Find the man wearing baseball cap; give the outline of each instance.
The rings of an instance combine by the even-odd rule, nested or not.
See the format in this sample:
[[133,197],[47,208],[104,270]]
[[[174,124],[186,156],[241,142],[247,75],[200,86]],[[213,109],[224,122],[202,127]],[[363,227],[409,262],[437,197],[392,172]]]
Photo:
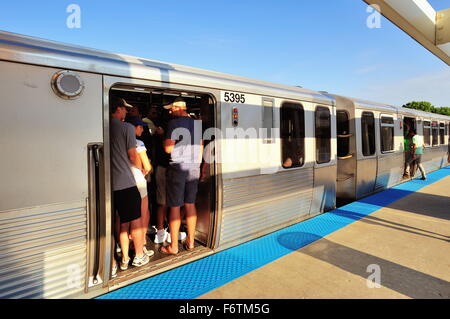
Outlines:
[[201,121],[195,121],[187,112],[186,102],[182,98],[178,97],[174,102],[163,107],[171,113],[174,118],[168,123],[164,144],[164,149],[170,156],[169,165],[167,169],[166,192],[167,205],[170,207],[169,224],[171,239],[170,245],[160,248],[160,254],[175,255],[179,252],[178,245],[179,231],[181,223],[180,208],[184,205],[186,213],[186,219],[188,235],[183,245],[186,250],[194,250],[195,233],[197,218],[195,203],[200,175],[200,168],[203,150],[202,129]]
[[[145,265],[149,262],[149,257],[144,253],[143,246],[143,231],[141,219],[141,197],[130,167],[131,164],[139,167],[139,160],[136,145],[135,128],[131,124],[123,122],[127,114],[127,110],[133,107],[120,97],[112,101],[110,129],[111,144],[111,158],[112,180],[114,207],[120,218],[120,227],[119,240],[122,251],[122,259],[120,267],[123,270],[127,269],[130,259],[128,254],[129,248],[129,242],[128,231],[131,227],[131,235],[135,249],[136,255],[132,264],[138,267]],[[113,266],[113,275],[114,273],[114,264]]]

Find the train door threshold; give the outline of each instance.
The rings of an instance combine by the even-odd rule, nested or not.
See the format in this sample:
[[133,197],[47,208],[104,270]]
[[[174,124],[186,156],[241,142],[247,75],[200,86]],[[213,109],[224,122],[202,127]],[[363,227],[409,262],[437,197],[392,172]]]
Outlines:
[[150,277],[186,264],[196,260],[198,260],[213,254],[213,250],[196,243],[196,248],[192,251],[185,251],[180,243],[180,252],[174,256],[167,256],[161,257],[157,247],[155,250],[155,255],[151,257],[150,262],[146,265],[139,268],[130,265],[128,269],[124,271],[119,270],[116,277],[109,281],[108,287],[110,291],[114,290]]

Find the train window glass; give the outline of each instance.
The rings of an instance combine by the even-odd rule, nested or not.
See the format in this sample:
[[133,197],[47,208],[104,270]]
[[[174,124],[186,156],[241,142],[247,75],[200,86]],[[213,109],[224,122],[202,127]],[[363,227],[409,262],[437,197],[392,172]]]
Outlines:
[[304,111],[302,105],[293,103],[283,103],[280,114],[280,119],[281,125],[280,129],[282,153],[282,166],[286,169],[303,166],[304,162],[304,152],[305,154],[304,145],[305,132]]
[[349,120],[348,113],[345,111],[337,111],[337,151],[338,157],[343,157],[348,156],[350,151],[349,148],[350,143],[349,124]]
[[266,139],[263,140],[266,142],[271,141],[272,139],[273,117],[274,107],[273,108],[274,101],[270,99],[263,99],[262,121],[262,128],[266,129]]
[[391,117],[386,117],[382,116],[381,119],[380,133],[381,145],[381,152],[389,152],[394,150],[394,119]]
[[439,133],[438,131],[439,131],[438,123],[435,121],[433,121],[432,124],[432,146],[436,146],[439,145],[439,141],[438,137]]
[[440,138],[440,143],[441,145],[445,144],[445,125],[444,123],[440,123],[440,127],[438,128],[440,128],[439,132]]
[[330,111],[327,107],[316,107],[315,116],[315,127],[316,149],[316,162],[319,164],[330,162],[331,156],[331,118]]
[[364,156],[370,156],[375,154],[375,125],[374,116],[372,112],[363,112],[361,118],[361,132],[362,148],[362,152]]
[[430,121],[424,121],[423,123],[423,127],[424,145],[426,146],[430,146],[431,144],[431,138],[430,140],[431,132],[431,125]]

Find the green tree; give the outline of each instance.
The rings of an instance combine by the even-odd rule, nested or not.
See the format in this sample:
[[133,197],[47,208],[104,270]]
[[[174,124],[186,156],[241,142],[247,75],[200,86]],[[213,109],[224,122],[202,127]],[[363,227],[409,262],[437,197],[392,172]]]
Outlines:
[[437,107],[433,106],[430,102],[422,101],[413,101],[403,105],[403,107],[413,109],[420,110],[433,113],[441,114],[450,116],[450,107]]

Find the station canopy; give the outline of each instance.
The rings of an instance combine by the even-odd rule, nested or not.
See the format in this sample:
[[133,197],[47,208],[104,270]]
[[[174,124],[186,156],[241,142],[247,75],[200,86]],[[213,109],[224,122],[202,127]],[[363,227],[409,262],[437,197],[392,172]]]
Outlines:
[[436,11],[427,0],[362,0],[369,5],[378,5],[373,7],[381,12],[381,14],[409,35],[415,40],[438,57],[448,65],[450,65],[450,8],[440,11]]

